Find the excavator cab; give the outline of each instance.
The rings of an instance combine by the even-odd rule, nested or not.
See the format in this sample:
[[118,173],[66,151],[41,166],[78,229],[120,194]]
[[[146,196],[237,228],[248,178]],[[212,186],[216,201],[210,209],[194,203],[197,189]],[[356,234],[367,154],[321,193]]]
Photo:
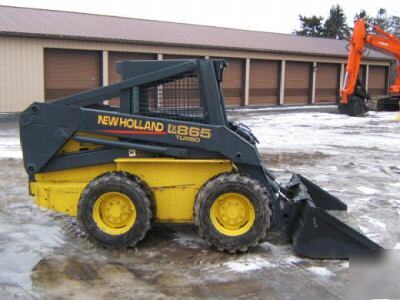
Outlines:
[[[284,232],[293,243],[296,253],[311,258],[341,259],[360,252],[380,251],[381,247],[330,214],[328,210],[346,210],[347,205],[306,178],[297,174],[286,184],[281,184],[262,162],[256,146],[257,140],[249,128],[228,121],[225,109],[221,83],[226,62],[222,60],[194,60],[126,61],[117,64],[122,77],[121,82],[63,98],[49,103],[33,103],[20,115],[20,132],[25,168],[30,178],[30,191],[38,205],[77,217],[90,239],[106,247],[132,247],[142,240],[154,222],[194,223],[202,237],[212,246],[221,251],[244,252],[260,243],[274,227]],[[119,107],[113,107],[116,98],[119,98]]]

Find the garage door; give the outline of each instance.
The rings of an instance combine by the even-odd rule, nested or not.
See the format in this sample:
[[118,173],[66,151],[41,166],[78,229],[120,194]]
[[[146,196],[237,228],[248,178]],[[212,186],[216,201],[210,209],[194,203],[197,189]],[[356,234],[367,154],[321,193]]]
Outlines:
[[[110,84],[114,83],[119,82],[122,80],[121,76],[117,71],[117,62],[127,60],[151,60],[156,59],[156,55],[152,54],[137,53],[121,52],[109,52],[109,82]],[[117,98],[110,99],[110,105],[113,106],[118,107],[119,105],[119,97]]]
[[279,83],[280,61],[255,60],[251,60],[250,66],[249,97],[249,105],[274,105],[278,103],[279,97]]
[[371,95],[386,95],[387,93],[387,67],[381,66],[370,66],[369,69],[368,93]]
[[286,62],[285,82],[284,103],[287,104],[306,104],[310,102],[311,95],[310,91],[311,73],[311,64],[302,62]]
[[316,79],[316,89],[315,93],[316,97],[316,103],[335,103],[339,89],[340,68],[338,64],[320,63],[317,64]]
[[121,81],[121,75],[117,72],[116,65],[118,61],[131,60],[151,60],[156,59],[156,56],[152,54],[137,53],[117,52],[109,52],[109,83],[115,83]]
[[365,87],[365,81],[366,67],[365,65],[361,65],[359,71],[359,78]]
[[224,72],[222,85],[223,89],[224,97],[224,101],[225,105],[230,106],[238,106],[243,103],[244,89],[243,79],[244,80],[243,74],[244,72],[243,66],[244,68],[243,60],[239,59],[225,59],[229,65]]
[[63,97],[86,90],[101,86],[100,52],[96,51],[64,50],[66,49],[45,49],[44,54],[44,73],[45,95],[46,101]]

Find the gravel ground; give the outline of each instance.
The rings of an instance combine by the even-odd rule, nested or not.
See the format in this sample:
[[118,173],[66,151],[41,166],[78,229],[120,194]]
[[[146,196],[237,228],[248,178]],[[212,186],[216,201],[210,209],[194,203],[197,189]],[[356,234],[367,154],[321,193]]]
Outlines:
[[[348,261],[332,260],[311,260],[296,256],[293,252],[291,246],[278,232],[272,231],[266,241],[249,253],[240,255],[231,255],[210,250],[199,237],[192,226],[158,225],[137,248],[126,250],[105,250],[90,243],[80,231],[74,219],[35,207],[27,191],[27,177],[23,169],[18,142],[17,122],[11,120],[0,121],[0,298],[44,299],[98,299],[121,298],[129,299],[200,298],[320,299],[347,299],[349,265]],[[301,173],[337,196],[347,203],[352,221],[363,233],[386,248],[400,249],[400,228],[399,223],[400,201],[400,167],[399,163],[400,143],[399,137],[400,123],[394,121],[395,113],[370,114],[363,118],[353,118],[325,112],[270,112],[234,111],[231,118],[251,126],[260,141],[260,150],[265,164],[275,172],[282,181],[288,178],[291,171]]]

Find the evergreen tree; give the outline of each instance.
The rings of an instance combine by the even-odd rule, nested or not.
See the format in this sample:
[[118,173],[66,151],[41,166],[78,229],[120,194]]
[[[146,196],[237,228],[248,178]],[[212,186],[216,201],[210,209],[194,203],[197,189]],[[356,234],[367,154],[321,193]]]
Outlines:
[[348,37],[349,35],[349,29],[346,22],[346,17],[342,8],[338,4],[336,5],[331,7],[329,16],[326,20],[324,24],[323,32],[323,36],[330,38],[342,39]]
[[373,17],[369,16],[366,12],[365,10],[361,10],[360,12],[355,15],[354,20],[354,21],[360,18],[364,18],[367,23],[373,23]]
[[[313,15],[312,17],[308,17],[301,15],[299,16],[300,24],[300,30],[295,30],[294,34],[303,36],[322,37],[341,39],[348,38],[350,35],[350,29],[346,22],[346,17],[341,6],[337,4],[331,7],[329,16],[323,23],[324,17]],[[360,10],[360,12],[355,15],[354,20],[361,18],[364,18],[367,23],[372,25],[376,25],[388,32],[396,35],[400,37],[400,16],[388,16],[386,9],[380,8],[375,16],[368,15],[365,10]]]
[[380,8],[377,13],[376,17],[374,18],[373,19],[372,24],[380,27],[384,30],[387,31],[389,28],[389,21],[386,9]]
[[398,16],[391,16],[389,19],[389,29],[388,31],[393,34],[400,38],[400,17]]
[[308,17],[300,15],[299,14],[299,19],[301,24],[300,26],[300,30],[295,31],[295,35],[318,37],[322,35],[323,29],[322,21],[323,19],[322,17],[318,17],[314,15],[312,17]]
[[361,10],[360,13],[359,13],[355,15],[355,20],[360,18],[364,18],[366,22],[372,25],[376,25],[382,28],[383,30],[388,31],[390,26],[390,19],[392,19],[388,17],[386,9],[380,8],[377,13],[375,17],[371,16],[368,15],[365,10]]

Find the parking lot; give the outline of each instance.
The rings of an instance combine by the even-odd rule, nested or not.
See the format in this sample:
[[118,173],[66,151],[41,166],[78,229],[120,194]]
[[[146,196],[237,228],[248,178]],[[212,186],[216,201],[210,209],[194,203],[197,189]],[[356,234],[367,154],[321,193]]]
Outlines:
[[[28,195],[26,175],[22,165],[18,136],[17,121],[13,118],[2,118],[0,122],[0,271],[0,295],[5,299],[16,297],[33,298],[104,299],[117,297],[130,299],[151,298],[210,298],[317,299],[343,299],[347,296],[349,262],[336,260],[312,260],[296,256],[287,240],[273,229],[267,240],[249,253],[232,255],[211,250],[198,236],[193,226],[157,225],[137,248],[125,250],[106,250],[91,244],[81,232],[76,221],[69,217],[35,207],[32,197]],[[294,172],[304,175],[347,203],[350,222],[371,239],[389,249],[400,249],[400,228],[399,224],[400,202],[400,166],[399,162],[400,144],[399,138],[400,123],[395,121],[396,112],[371,113],[362,118],[353,118],[335,113],[331,110],[321,111],[297,111],[241,110],[231,112],[231,119],[249,125],[260,141],[259,148],[265,165],[274,171],[283,182]]]

